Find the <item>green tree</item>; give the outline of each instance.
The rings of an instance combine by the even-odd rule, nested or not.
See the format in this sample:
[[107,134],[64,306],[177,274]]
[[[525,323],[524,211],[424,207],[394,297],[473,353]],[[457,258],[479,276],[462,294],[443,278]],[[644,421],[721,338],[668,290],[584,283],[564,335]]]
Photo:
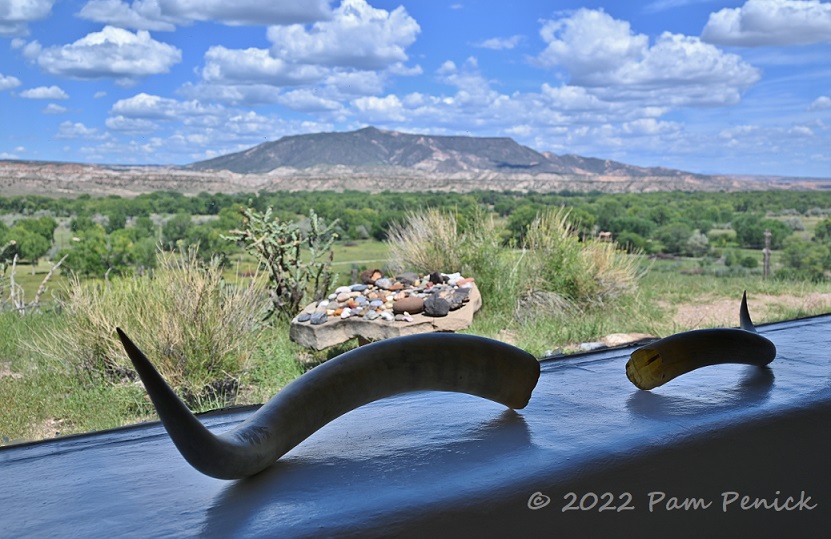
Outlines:
[[147,216],[140,216],[136,218],[133,227],[136,239],[143,238],[151,238],[155,244],[157,237],[157,227],[151,218]]
[[782,255],[782,261],[784,268],[777,273],[781,276],[814,281],[825,281],[827,272],[831,267],[831,249],[827,244],[806,241],[793,237],[786,240]]
[[732,226],[735,232],[738,243],[742,246],[747,248],[760,249],[765,246],[764,230],[770,230],[771,234],[771,248],[776,249],[782,249],[784,239],[791,235],[793,231],[787,225],[780,221],[771,219],[763,219],[760,215],[753,213],[747,213],[734,216]]
[[39,218],[30,218],[20,219],[15,222],[15,227],[24,228],[43,237],[50,245],[53,243],[54,237],[54,232],[58,225],[57,221],[51,217],[43,217]]
[[669,224],[662,226],[656,230],[655,235],[660,242],[664,245],[664,252],[672,254],[681,254],[685,253],[687,247],[687,243],[693,231],[689,225],[683,222],[674,222]]
[[30,261],[32,268],[32,274],[35,274],[35,268],[39,259],[47,253],[51,246],[50,242],[46,240],[43,236],[24,227],[14,226],[7,234],[7,239],[16,241],[18,253],[21,259]]
[[822,241],[827,241],[831,240],[831,218],[827,218],[817,223],[814,231],[814,235],[815,239]]
[[163,239],[166,245],[172,248],[178,241],[186,239],[192,226],[192,219],[191,214],[180,212],[166,222],[162,228],[162,233]]
[[107,223],[105,227],[105,232],[110,233],[125,228],[127,219],[127,216],[122,209],[111,210],[107,215]]
[[107,236],[100,224],[91,228],[78,232],[77,236],[73,238],[71,246],[60,254],[68,254],[63,267],[73,273],[87,277],[94,276],[101,277],[109,270]]
[[77,233],[85,231],[91,229],[96,228],[98,225],[92,218],[87,215],[78,215],[70,221],[70,229],[73,233]]

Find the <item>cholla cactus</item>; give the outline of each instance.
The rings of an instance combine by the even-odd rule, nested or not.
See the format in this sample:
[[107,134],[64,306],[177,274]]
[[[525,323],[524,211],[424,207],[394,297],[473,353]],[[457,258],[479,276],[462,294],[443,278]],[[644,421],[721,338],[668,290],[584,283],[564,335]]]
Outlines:
[[[283,221],[273,216],[271,207],[263,214],[252,208],[243,208],[244,226],[243,230],[232,230],[223,238],[242,243],[248,252],[256,255],[268,271],[271,289],[272,306],[269,313],[290,318],[300,311],[309,292],[315,301],[324,298],[334,278],[330,270],[333,257],[332,244],[337,237],[333,230],[338,220],[327,225],[311,209],[309,213],[309,226],[306,232],[295,221]],[[308,251],[308,256],[303,256],[304,251]]]

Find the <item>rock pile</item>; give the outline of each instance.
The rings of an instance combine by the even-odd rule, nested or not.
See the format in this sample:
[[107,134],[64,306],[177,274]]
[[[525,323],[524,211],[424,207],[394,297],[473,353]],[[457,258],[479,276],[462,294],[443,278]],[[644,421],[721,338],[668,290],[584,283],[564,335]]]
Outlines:
[[296,318],[294,323],[307,323],[313,325],[321,325],[330,320],[357,318],[368,321],[380,319],[385,321],[414,322],[413,315],[420,314],[431,317],[446,317],[449,312],[460,308],[469,301],[470,292],[474,285],[474,278],[463,278],[459,273],[445,274],[438,272],[424,276],[409,272],[400,274],[394,277],[384,277],[380,269],[362,271],[360,283],[340,287],[326,299],[309,305]]

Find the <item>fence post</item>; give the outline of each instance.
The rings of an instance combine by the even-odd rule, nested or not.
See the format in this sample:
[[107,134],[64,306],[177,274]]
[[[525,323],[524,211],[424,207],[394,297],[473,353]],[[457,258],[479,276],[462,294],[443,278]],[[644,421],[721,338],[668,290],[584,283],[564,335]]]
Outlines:
[[764,232],[765,246],[763,250],[763,278],[766,279],[770,276],[770,263],[771,251],[770,247],[771,237],[771,233],[769,229],[766,229]]

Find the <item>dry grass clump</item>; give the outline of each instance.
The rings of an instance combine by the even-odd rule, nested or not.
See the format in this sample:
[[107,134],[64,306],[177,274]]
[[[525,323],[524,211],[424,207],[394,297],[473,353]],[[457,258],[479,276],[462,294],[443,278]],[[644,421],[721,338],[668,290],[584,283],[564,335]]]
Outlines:
[[454,214],[433,208],[408,213],[403,222],[392,224],[387,234],[389,249],[389,266],[394,271],[413,271],[424,273],[439,271],[448,273],[462,270],[462,259],[465,239],[460,234],[459,225]]
[[551,314],[575,312],[609,303],[636,290],[640,272],[637,258],[620,251],[614,243],[591,240],[581,241],[569,219],[569,212],[561,207],[541,212],[528,227],[521,250],[500,242],[500,232],[492,216],[480,211],[465,217],[461,225],[456,215],[436,209],[422,210],[408,214],[404,222],[394,225],[390,230],[388,242],[392,269],[428,272],[439,270],[447,272],[456,271],[475,277],[486,307],[503,318],[524,319],[541,312]]
[[246,364],[255,342],[255,332],[267,301],[262,279],[255,278],[236,286],[226,284],[218,263],[205,264],[199,261],[195,250],[179,253],[158,253],[158,268],[151,275],[117,278],[108,282],[71,280],[63,303],[66,325],[59,329],[53,328],[37,337],[33,345],[39,353],[51,357],[74,373],[87,385],[103,381],[114,383],[133,379],[133,369],[115,333],[115,326],[121,327],[148,356],[176,390],[193,404],[223,394],[231,398],[236,388],[235,380]]
[[522,271],[528,286],[528,292],[543,292],[554,293],[572,302],[579,308],[601,306],[619,297],[635,292],[640,274],[638,259],[621,251],[614,243],[590,239],[581,241],[569,219],[569,211],[561,207],[541,212],[530,225],[525,236],[523,267]]

